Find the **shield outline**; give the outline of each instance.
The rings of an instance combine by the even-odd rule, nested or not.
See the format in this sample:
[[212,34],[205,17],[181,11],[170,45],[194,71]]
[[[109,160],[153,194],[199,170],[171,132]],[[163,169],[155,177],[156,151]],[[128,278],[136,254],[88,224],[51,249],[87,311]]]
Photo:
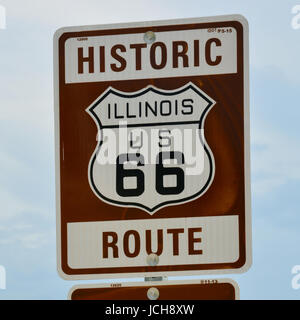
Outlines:
[[[97,155],[98,150],[100,149],[103,143],[103,139],[97,139],[99,140],[95,149],[90,159],[88,167],[88,178],[91,189],[98,198],[108,204],[120,207],[136,207],[141,209],[152,215],[163,207],[186,203],[201,197],[209,188],[213,180],[215,173],[215,164],[213,154],[205,139],[204,132],[202,136],[200,131],[199,137],[204,150],[208,157],[210,168],[208,179],[206,182],[198,192],[188,197],[176,200],[171,200],[163,202],[151,208],[139,203],[133,202],[122,202],[105,197],[97,188],[94,182],[92,171]],[[152,85],[150,85],[140,90],[133,92],[126,92],[120,91],[110,86],[88,107],[85,110],[97,124],[97,134],[101,132],[101,129],[108,126],[103,126],[100,120],[93,110],[111,93],[123,98],[136,98],[150,91],[151,91],[157,94],[168,96],[179,94],[189,89],[191,89],[204,99],[208,103],[201,115],[199,120],[194,121],[199,123],[199,129],[204,129],[204,125],[206,117],[209,112],[216,103],[216,102],[191,81],[180,87],[180,88],[169,90],[160,89]]]

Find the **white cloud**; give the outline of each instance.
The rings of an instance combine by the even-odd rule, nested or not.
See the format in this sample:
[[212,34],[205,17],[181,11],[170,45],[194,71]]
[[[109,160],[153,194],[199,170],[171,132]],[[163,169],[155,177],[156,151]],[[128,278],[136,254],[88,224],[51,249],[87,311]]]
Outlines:
[[55,234],[53,230],[48,230],[44,232],[37,232],[33,227],[29,227],[27,231],[18,229],[7,228],[4,234],[2,229],[2,234],[0,237],[0,245],[2,246],[13,245],[20,246],[27,249],[36,249],[44,246],[55,239]]
[[10,221],[10,223],[14,221],[18,218],[18,223],[26,221],[26,215],[30,214],[31,215],[44,219],[48,219],[49,217],[53,216],[53,212],[50,211],[44,208],[39,207],[29,202],[18,197],[13,193],[6,190],[0,185],[0,201],[1,205],[0,218],[1,223],[8,222]]
[[254,194],[259,195],[263,195],[279,187],[284,184],[285,180],[280,177],[276,177],[278,178],[259,178],[257,179],[252,183],[253,189]]
[[7,220],[15,218],[20,215],[25,211],[25,212],[31,209],[29,205],[25,203],[21,200],[16,198],[17,197],[6,190],[2,187],[0,187],[0,201],[1,205],[0,220],[2,223]]
[[256,125],[252,130],[252,152],[251,157],[252,161],[253,191],[256,194],[264,194],[292,180],[300,180],[300,154],[299,141],[280,131],[276,130],[264,123],[263,125]]
[[[52,241],[52,233],[50,237],[49,236],[49,233],[33,233],[29,234],[25,234],[23,237],[19,237],[18,240],[22,243],[20,244],[26,248],[33,249],[44,246],[44,245],[48,243],[49,239]],[[55,239],[54,236],[53,239]]]
[[175,10],[172,6],[168,6],[161,2],[141,0],[134,0],[126,1],[112,0],[108,1],[102,0],[88,0],[82,1],[66,0],[62,1],[58,0],[47,1],[33,0],[20,1],[14,0],[2,1],[3,5],[7,7],[7,21],[9,28],[9,20],[10,14],[13,18],[17,18],[22,21],[27,20],[44,25],[48,25],[53,27],[79,24],[83,25],[88,24],[100,24],[116,22],[142,20],[152,20],[161,17],[165,14],[170,16]]
[[0,187],[0,201],[1,205],[0,220],[0,245],[3,246],[10,244],[14,244],[26,248],[33,249],[41,247],[50,242],[53,242],[54,236],[54,224],[49,225],[49,217],[54,217],[55,213],[40,207],[38,207],[31,203],[17,197],[13,194]]
[[53,97],[51,75],[31,75],[30,79],[28,79],[28,75],[24,74],[13,75],[2,74],[2,76],[0,75],[1,101],[1,107],[0,120],[8,122],[9,121],[16,123],[21,124],[23,128],[27,126],[34,126],[42,131],[52,129],[53,127]]
[[0,225],[0,231],[11,232],[24,230],[28,230],[28,229],[32,228],[32,225],[28,224],[21,224],[23,223],[19,224],[13,225],[8,226]]
[[14,174],[14,175],[18,174],[27,175],[31,173],[32,175],[32,171],[21,161],[15,157],[7,153],[0,150],[0,169],[6,173],[10,172]]

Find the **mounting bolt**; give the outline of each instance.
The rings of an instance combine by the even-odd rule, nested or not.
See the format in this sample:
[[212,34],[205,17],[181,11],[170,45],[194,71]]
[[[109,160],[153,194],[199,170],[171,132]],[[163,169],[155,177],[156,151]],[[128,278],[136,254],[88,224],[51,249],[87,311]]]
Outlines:
[[159,296],[159,290],[157,288],[151,287],[153,288],[149,288],[147,292],[147,296],[149,300],[157,300]]
[[148,44],[153,44],[151,43],[155,42],[156,38],[155,33],[152,31],[147,31],[144,35],[144,41]]
[[159,257],[156,254],[152,253],[148,255],[147,258],[147,264],[150,266],[155,266],[157,265],[159,261]]

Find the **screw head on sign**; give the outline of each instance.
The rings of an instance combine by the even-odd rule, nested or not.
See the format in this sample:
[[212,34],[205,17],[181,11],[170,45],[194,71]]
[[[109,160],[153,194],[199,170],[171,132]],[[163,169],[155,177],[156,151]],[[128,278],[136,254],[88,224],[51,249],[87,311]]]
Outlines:
[[156,38],[155,33],[152,31],[147,31],[144,35],[144,40],[147,44],[151,44],[151,43],[155,42]]
[[149,288],[147,292],[147,296],[149,300],[157,300],[159,296],[159,290],[157,288],[151,287],[153,288]]
[[150,266],[155,266],[157,265],[159,261],[159,257],[156,254],[152,253],[148,255],[147,258],[147,264]]

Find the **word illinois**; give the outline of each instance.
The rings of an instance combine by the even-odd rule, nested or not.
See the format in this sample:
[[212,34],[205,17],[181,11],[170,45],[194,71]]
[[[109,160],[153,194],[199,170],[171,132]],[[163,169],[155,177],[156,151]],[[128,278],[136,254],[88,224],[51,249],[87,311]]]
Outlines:
[[[159,41],[155,42],[150,46],[145,43],[135,43],[127,45],[121,44],[116,44],[111,47],[107,47],[103,45],[98,46],[80,47],[77,48],[77,56],[78,74],[82,74],[86,72],[90,74],[97,73],[103,73],[110,71],[118,73],[128,69],[133,70],[140,71],[144,69],[160,70],[166,68],[168,61],[170,66],[175,69],[179,68],[200,67],[201,62],[209,66],[218,66],[222,60],[222,54],[216,52],[216,48],[222,49],[222,41],[218,38],[210,38],[203,44],[197,39],[189,43],[185,41],[172,41],[171,46],[167,46],[164,42]],[[144,62],[143,58],[149,60]],[[202,54],[205,59],[201,59]],[[96,64],[95,59],[99,59]],[[87,64],[87,68],[83,67]],[[97,64],[98,68],[94,68]]]

